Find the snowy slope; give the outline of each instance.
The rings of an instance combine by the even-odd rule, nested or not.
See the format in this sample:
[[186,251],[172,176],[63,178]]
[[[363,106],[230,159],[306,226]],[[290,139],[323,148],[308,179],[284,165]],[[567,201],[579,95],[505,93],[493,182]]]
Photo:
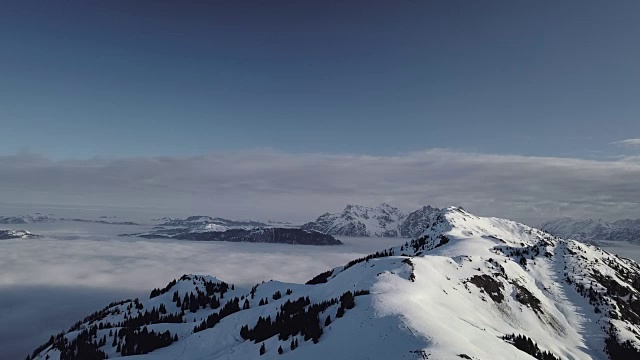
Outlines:
[[400,227],[407,215],[402,212],[398,209],[387,204],[383,203],[374,208],[357,205],[347,205],[342,213],[334,214],[326,213],[322,215],[314,222],[308,223],[302,226],[303,229],[313,230],[322,232],[333,235],[356,236],[365,237],[370,236],[393,237],[399,237],[401,233]]
[[[272,281],[247,289],[224,284],[215,278],[187,275],[163,289],[153,290],[152,298],[113,304],[81,321],[68,332],[56,336],[34,352],[35,358],[59,359],[62,351],[67,353],[81,351],[84,359],[100,358],[101,352],[113,359],[130,352],[148,352],[131,357],[137,359],[525,359],[638,359],[640,355],[640,267],[633,261],[615,256],[595,247],[570,240],[562,240],[542,231],[504,219],[477,217],[460,208],[451,207],[431,214],[423,236],[320,274],[306,284],[291,284]],[[156,314],[161,305],[177,322],[141,315],[148,311]],[[169,331],[165,338],[149,335],[152,330],[155,334]]]
[[21,238],[25,239],[30,238],[36,238],[37,236],[28,231],[24,230],[0,230],[0,240],[5,240],[10,239]]
[[601,220],[578,220],[567,217],[546,222],[540,228],[554,235],[564,238],[575,239],[581,241],[596,241],[600,240],[617,241],[627,241],[640,244],[640,220],[635,220],[627,219],[614,222],[608,222]]

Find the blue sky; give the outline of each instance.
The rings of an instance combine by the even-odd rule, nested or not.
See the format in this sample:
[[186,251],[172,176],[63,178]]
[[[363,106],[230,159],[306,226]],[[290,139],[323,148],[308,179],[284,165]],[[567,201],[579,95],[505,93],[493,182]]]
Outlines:
[[45,211],[43,206],[128,208],[172,215],[204,214],[240,218],[248,217],[308,221],[327,211],[340,211],[349,203],[373,206],[385,202],[409,211],[426,204],[441,207],[457,204],[479,215],[501,216],[534,224],[560,216],[613,219],[640,216],[640,56],[639,1],[329,1],[325,2],[111,1],[26,1],[3,1],[0,10],[0,211]]
[[570,1],[556,2],[470,1],[344,2],[260,2],[229,5],[224,2],[96,2],[9,1],[0,12],[0,122],[3,134],[0,153],[9,155],[24,149],[56,159],[108,156],[196,155],[220,151],[269,148],[292,153],[324,152],[385,155],[442,147],[472,152],[589,158],[623,154],[630,149],[610,144],[615,141],[640,137],[640,61],[638,1]]

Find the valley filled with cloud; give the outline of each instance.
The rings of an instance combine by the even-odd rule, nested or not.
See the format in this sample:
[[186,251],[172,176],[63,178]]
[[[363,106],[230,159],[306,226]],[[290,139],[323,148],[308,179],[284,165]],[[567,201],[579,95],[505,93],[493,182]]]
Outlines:
[[113,301],[134,297],[147,298],[154,287],[163,287],[171,280],[185,274],[209,274],[228,282],[249,286],[272,279],[290,282],[305,282],[317,274],[356,258],[406,241],[406,239],[386,238],[341,238],[345,244],[338,246],[313,246],[278,244],[180,241],[176,240],[150,240],[115,236],[133,227],[93,224],[74,224],[57,223],[22,225],[32,231],[47,234],[48,238],[0,240],[0,305],[4,310],[0,316],[0,347],[8,358],[22,358],[51,335],[65,329],[78,320]]

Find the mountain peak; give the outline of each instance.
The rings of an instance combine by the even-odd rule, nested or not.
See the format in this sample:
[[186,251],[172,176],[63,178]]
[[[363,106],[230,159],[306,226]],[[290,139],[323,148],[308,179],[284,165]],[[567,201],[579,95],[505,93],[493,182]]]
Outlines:
[[416,237],[421,235],[426,227],[430,214],[440,209],[429,206],[425,206],[413,212],[406,214],[397,208],[386,203],[382,203],[374,208],[358,205],[348,204],[341,213],[324,213],[314,221],[303,225],[303,228],[323,232],[332,235],[357,236],[366,237],[372,236],[395,237]]
[[406,215],[398,209],[385,203],[383,203],[373,208],[360,205],[348,204],[342,212],[333,214],[327,213],[320,216],[315,221],[303,225],[302,229],[313,230],[333,235],[341,235],[367,237],[372,236],[395,237],[400,236],[399,226]]
[[397,208],[390,205],[386,203],[382,203],[377,206],[376,205],[376,209],[394,210],[398,210]]

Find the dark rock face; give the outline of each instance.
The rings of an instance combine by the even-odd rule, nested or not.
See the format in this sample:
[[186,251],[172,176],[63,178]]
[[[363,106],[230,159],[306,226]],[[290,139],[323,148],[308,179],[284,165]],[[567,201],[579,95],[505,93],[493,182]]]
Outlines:
[[163,229],[147,233],[124,235],[127,236],[136,236],[146,238],[170,238],[183,240],[202,241],[219,241],[242,242],[271,243],[298,244],[303,245],[340,245],[343,243],[330,235],[314,231],[291,228],[264,228],[242,229],[229,229],[225,231],[193,231],[190,229],[181,228],[177,229]]
[[423,206],[422,208],[415,211],[411,213],[406,217],[404,221],[400,226],[400,235],[403,237],[413,238],[420,237],[428,227],[429,223],[429,219],[430,215],[439,210],[430,206]]
[[503,291],[504,287],[501,282],[498,281],[489,275],[484,274],[482,275],[476,275],[469,279],[469,283],[470,282],[475,285],[479,288],[483,290],[495,303],[500,303],[504,300],[504,296]]

